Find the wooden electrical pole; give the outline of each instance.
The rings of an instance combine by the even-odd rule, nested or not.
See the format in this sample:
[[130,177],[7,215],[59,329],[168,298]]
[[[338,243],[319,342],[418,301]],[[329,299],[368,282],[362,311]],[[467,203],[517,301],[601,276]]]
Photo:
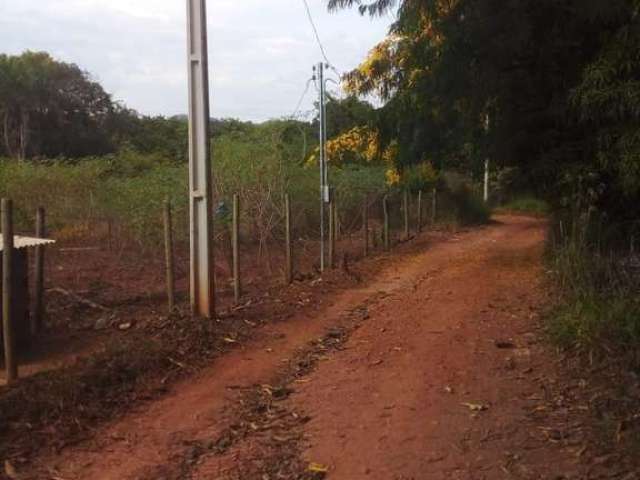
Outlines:
[[14,248],[12,200],[8,199],[2,199],[1,204],[1,216],[3,245],[2,258],[2,321],[4,349],[4,355],[6,374],[6,380],[8,385],[14,383],[18,377],[18,367],[15,356],[14,328],[13,308],[12,304],[13,296],[13,253]]
[[409,193],[406,188],[403,192],[403,205],[404,227],[404,239],[405,241],[409,240],[410,234],[409,206]]
[[363,238],[364,242],[363,247],[364,247],[363,251],[364,257],[367,257],[369,253],[369,214],[368,195],[365,195],[363,205]]
[[293,259],[292,238],[291,209],[290,198],[289,194],[285,194],[285,231],[286,253],[285,278],[287,284],[291,284],[293,280]]
[[172,214],[170,201],[167,199],[164,206],[164,213],[163,217],[164,229],[165,260],[166,283],[168,307],[170,312],[175,308],[175,292],[174,269],[173,244]]
[[416,229],[417,233],[421,233],[422,231],[422,222],[423,218],[422,207],[422,190],[419,190],[418,195],[417,204],[418,202],[417,209],[417,222]]
[[329,205],[329,234],[328,257],[328,264],[329,268],[334,268],[335,244],[336,229],[335,212],[335,201],[333,198]]
[[234,299],[236,304],[239,304],[241,295],[241,286],[239,253],[240,204],[239,194],[234,194],[233,198],[232,233],[233,272],[234,294]]
[[433,224],[435,224],[437,219],[437,189],[434,185],[433,189],[432,198],[432,203],[431,222]]
[[383,232],[383,242],[385,251],[390,251],[390,236],[388,202],[388,198],[386,194],[383,198],[383,213],[384,217]]
[[[485,203],[489,203],[490,173],[490,161],[489,157],[486,157],[484,165],[484,181],[483,198]],[[485,119],[485,133],[488,137],[490,126],[490,117],[487,112]]]

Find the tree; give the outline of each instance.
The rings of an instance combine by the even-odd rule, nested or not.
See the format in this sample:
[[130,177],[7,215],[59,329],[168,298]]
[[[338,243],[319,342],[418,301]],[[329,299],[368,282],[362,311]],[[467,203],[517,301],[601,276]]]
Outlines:
[[[558,199],[568,172],[593,164],[592,130],[588,123],[575,121],[572,92],[581,82],[584,69],[599,56],[610,40],[630,25],[638,25],[637,0],[565,0],[412,0],[392,1],[328,0],[329,9],[359,7],[363,14],[378,15],[397,7],[397,18],[387,38],[373,49],[367,59],[344,79],[347,87],[356,94],[378,93],[386,102],[380,113],[378,124],[382,142],[397,142],[399,147],[397,163],[400,168],[432,158],[435,165],[479,172],[483,158],[490,156],[498,166],[518,166],[533,187],[553,199]],[[638,50],[628,44],[618,48],[630,55]],[[487,116],[491,127],[486,129]],[[634,69],[629,78],[639,72]]]
[[56,61],[48,53],[28,51],[18,56],[0,55],[0,109],[3,146],[6,155],[20,159],[37,156],[76,156],[105,153],[112,149],[104,127],[113,110],[113,104],[111,98],[98,83],[91,81],[88,74],[75,65]]

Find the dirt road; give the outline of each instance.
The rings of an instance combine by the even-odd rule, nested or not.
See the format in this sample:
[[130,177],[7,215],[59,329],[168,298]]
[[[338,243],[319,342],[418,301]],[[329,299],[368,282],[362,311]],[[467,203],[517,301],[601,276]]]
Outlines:
[[209,369],[175,387],[171,393],[97,432],[94,441],[65,449],[59,456],[39,459],[35,478],[84,479],[237,479],[313,478],[402,480],[417,479],[582,478],[581,443],[570,411],[548,407],[558,402],[549,383],[555,367],[539,338],[538,310],[544,301],[542,255],[544,236],[544,221],[522,217],[499,217],[495,224],[414,248],[357,288],[335,295],[328,303],[264,328],[259,338],[216,361]]

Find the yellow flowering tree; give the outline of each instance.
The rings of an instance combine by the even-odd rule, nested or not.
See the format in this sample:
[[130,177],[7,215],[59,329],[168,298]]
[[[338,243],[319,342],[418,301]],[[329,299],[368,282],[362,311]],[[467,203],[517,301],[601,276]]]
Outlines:
[[[339,167],[346,164],[366,164],[375,163],[383,158],[383,153],[380,152],[378,132],[367,127],[355,127],[329,140],[326,145],[327,159],[330,165]],[[312,165],[317,164],[319,153],[319,147],[316,147],[306,163]]]

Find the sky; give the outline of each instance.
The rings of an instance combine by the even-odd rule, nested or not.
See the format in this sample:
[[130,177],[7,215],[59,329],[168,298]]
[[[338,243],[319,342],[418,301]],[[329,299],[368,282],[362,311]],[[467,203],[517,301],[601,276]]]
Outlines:
[[[85,70],[118,100],[146,115],[170,115],[187,113],[186,0],[0,0],[0,53],[18,54],[26,50],[47,51],[57,59],[75,63]],[[259,121],[291,115],[312,73],[312,65],[320,61],[322,57],[306,15],[303,0],[207,0],[208,18],[212,116]],[[374,45],[384,38],[392,19],[388,16],[373,20],[354,11],[327,12],[325,0],[307,0],[330,62],[342,73],[358,65]],[[311,111],[315,90],[311,88],[302,105],[301,111]]]

